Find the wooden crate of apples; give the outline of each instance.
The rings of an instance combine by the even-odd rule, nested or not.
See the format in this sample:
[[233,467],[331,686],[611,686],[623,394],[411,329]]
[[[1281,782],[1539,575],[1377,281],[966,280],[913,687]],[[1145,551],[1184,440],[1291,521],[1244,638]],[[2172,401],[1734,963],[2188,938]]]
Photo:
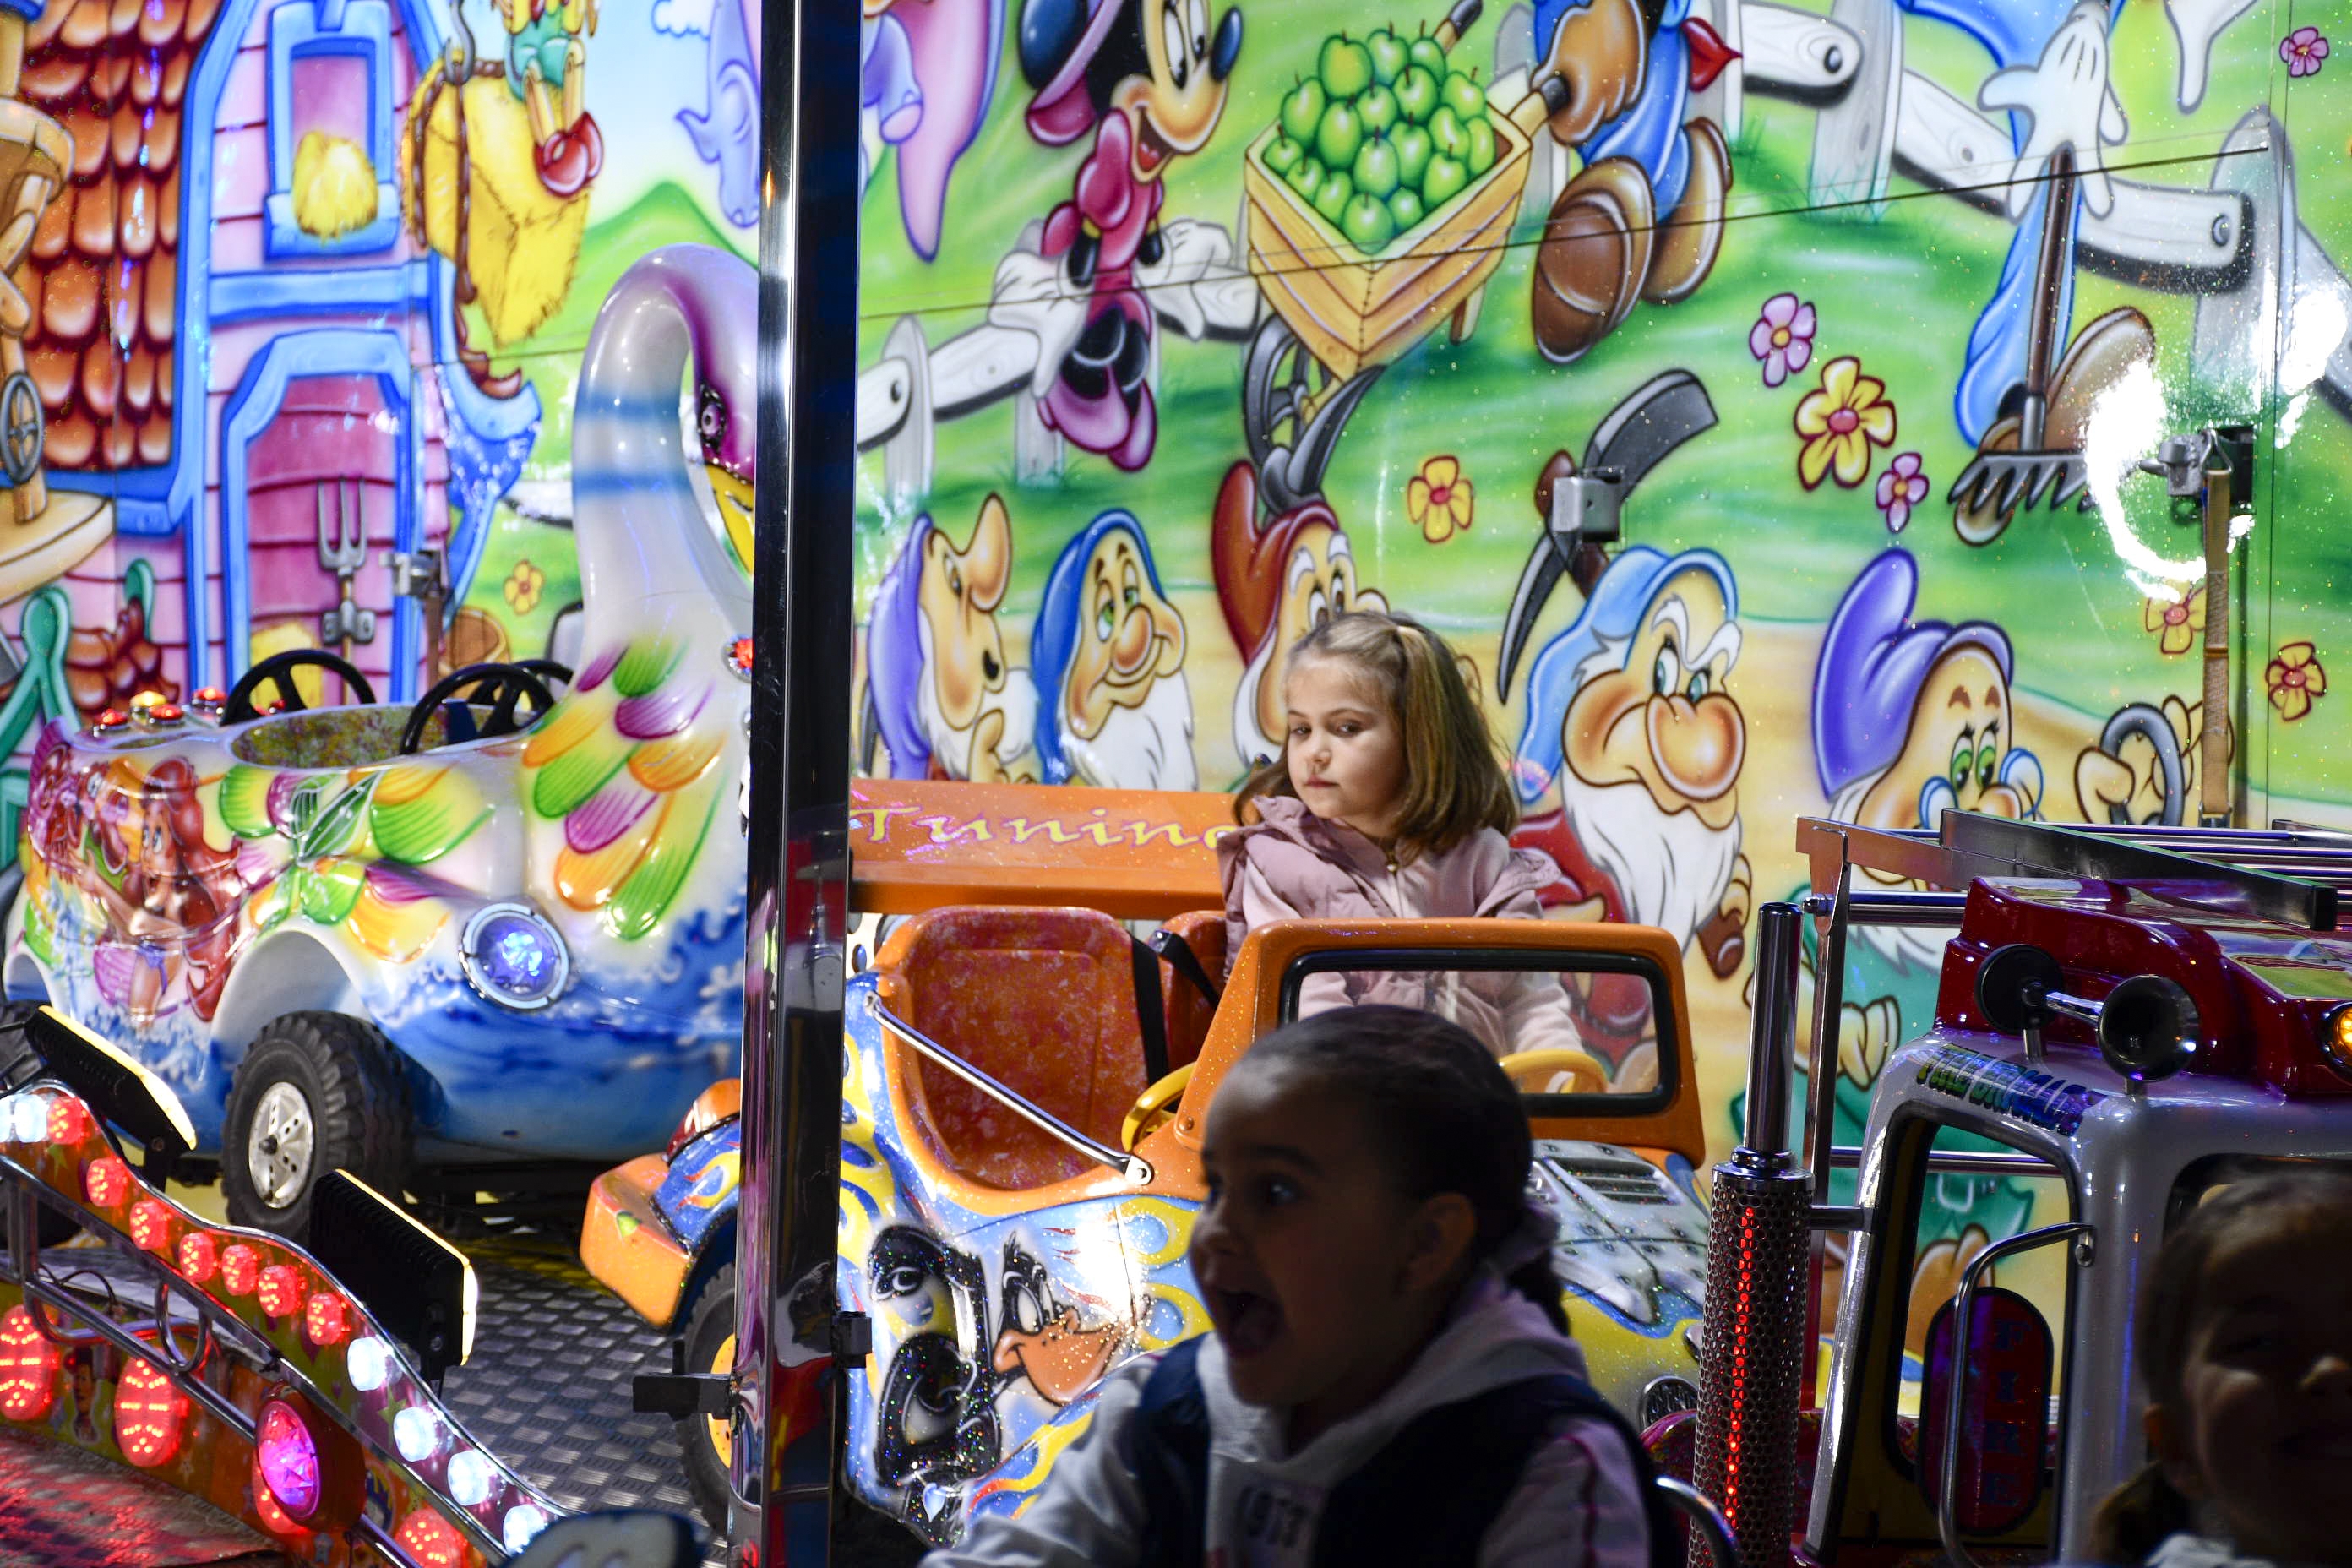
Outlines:
[[1244,167],[1249,266],[1270,303],[1318,362],[1341,379],[1397,357],[1440,319],[1462,308],[1498,265],[1529,167],[1528,137],[1507,118],[1492,110],[1483,88],[1448,57],[1455,28],[1409,39],[1386,27],[1360,39],[1337,33],[1321,45],[1315,74],[1299,81],[1282,100],[1276,121],[1248,147]]

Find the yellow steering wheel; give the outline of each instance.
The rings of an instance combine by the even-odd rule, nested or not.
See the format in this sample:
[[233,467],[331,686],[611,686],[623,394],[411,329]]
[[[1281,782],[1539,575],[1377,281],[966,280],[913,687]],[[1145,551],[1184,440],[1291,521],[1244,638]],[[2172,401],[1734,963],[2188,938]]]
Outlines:
[[1173,1115],[1176,1105],[1191,1080],[1194,1065],[1189,1063],[1171,1072],[1147,1089],[1128,1113],[1121,1131],[1122,1148],[1131,1152],[1142,1138]]
[[[1595,1058],[1581,1050],[1568,1048],[1551,1048],[1516,1053],[1500,1058],[1500,1065],[1507,1077],[1524,1092],[1606,1093],[1610,1079],[1608,1069]],[[1570,1075],[1571,1081],[1564,1090],[1552,1088],[1555,1079],[1561,1074]]]

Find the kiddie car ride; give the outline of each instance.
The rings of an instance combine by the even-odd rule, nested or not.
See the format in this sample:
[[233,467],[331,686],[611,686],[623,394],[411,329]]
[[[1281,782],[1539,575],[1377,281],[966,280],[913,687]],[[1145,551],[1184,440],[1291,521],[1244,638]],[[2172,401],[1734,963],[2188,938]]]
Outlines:
[[[608,1162],[656,1141],[740,1054],[743,868],[734,809],[748,712],[750,590],[729,530],[708,521],[682,448],[677,388],[690,363],[700,384],[698,437],[725,524],[748,493],[754,299],[750,268],[716,251],[683,246],[652,253],[631,268],[605,301],[586,347],[574,427],[577,540],[586,612],[581,667],[481,666],[451,674],[411,707],[375,704],[364,679],[328,653],[301,650],[257,664],[210,712],[155,704],[40,742],[22,842],[25,887],[11,913],[5,973],[10,996],[42,998],[132,1051],[187,1104],[200,1155],[218,1158],[233,1220],[301,1237],[318,1180],[340,1165],[394,1194],[450,1167],[507,1166],[446,1179],[457,1191],[519,1189],[521,1162]],[[299,710],[299,665],[328,668],[355,705],[263,714],[264,688]]]
[[[1779,1560],[1794,1525],[1801,1562],[1868,1567],[1933,1559],[1966,1565],[1978,1547],[2009,1561],[2085,1561],[2097,1503],[2146,1463],[2142,1399],[2131,1371],[2132,1314],[2149,1254],[2172,1224],[2218,1187],[2287,1163],[2352,1161],[2352,942],[2338,931],[2337,894],[2352,885],[2352,837],[2308,830],[2062,829],[1948,812],[1938,837],[1806,820],[1799,828],[1827,952],[1856,921],[1950,927],[1934,1028],[1892,1055],[1880,1077],[1859,1151],[1829,1150],[1816,1105],[1811,1173],[1790,1170],[1775,1108],[1751,1117],[1746,1144],[1715,1173],[1716,1261],[1746,1268],[1744,1288],[1709,1297],[1696,1482],[1726,1503],[1748,1561]],[[1916,1274],[1930,1183],[1952,1170],[1999,1170],[2055,1188],[2057,1222],[1991,1242],[1952,1279]],[[1787,1105],[1798,911],[1784,904],[1764,913],[1751,1095],[1771,1108]],[[1806,1230],[1853,1233],[1825,1406],[1800,1428]],[[2058,1322],[1990,1275],[2041,1249],[2057,1279]],[[1915,1421],[1902,1390],[1906,1325],[1926,1318],[1925,1372]],[[1859,1158],[1858,1202],[1851,1209],[1821,1205],[1832,1159]],[[1956,892],[1861,892],[1850,874],[1868,868]],[[1816,1052],[1839,1011],[1833,962],[1816,1000]],[[1997,1152],[1953,1149],[1958,1132],[1992,1141]],[[1743,1237],[1737,1260],[1726,1247],[1727,1225]]]
[[[1224,795],[865,781],[853,805],[854,896],[860,910],[908,916],[848,980],[836,1284],[841,1310],[866,1326],[870,1345],[850,1360],[847,1479],[860,1498],[936,1542],[954,1538],[972,1512],[1017,1510],[1089,1420],[1097,1385],[1123,1359],[1204,1331],[1209,1321],[1185,1258],[1192,1218],[1206,1194],[1198,1156],[1202,1119],[1220,1081],[1254,1040],[1295,1016],[1302,980],[1317,973],[1413,972],[1439,987],[1499,971],[1557,973],[1580,1009],[1598,985],[1635,985],[1646,994],[1656,1034],[1613,1062],[1579,1050],[1508,1057],[1539,1139],[1538,1190],[1563,1226],[1555,1258],[1596,1385],[1643,1423],[1690,1405],[1706,1228],[1690,1181],[1703,1146],[1678,951],[1667,934],[1644,928],[1516,921],[1285,921],[1250,932],[1228,970],[1212,845],[1232,820]],[[731,1082],[703,1097],[668,1145],[598,1180],[583,1235],[584,1261],[651,1322],[675,1328],[688,1368],[725,1374],[733,1367],[735,1219],[742,1131]],[[723,1506],[727,1428],[697,1412],[679,1423],[689,1471],[709,1508]],[[1119,921],[1164,919],[1149,944]]]

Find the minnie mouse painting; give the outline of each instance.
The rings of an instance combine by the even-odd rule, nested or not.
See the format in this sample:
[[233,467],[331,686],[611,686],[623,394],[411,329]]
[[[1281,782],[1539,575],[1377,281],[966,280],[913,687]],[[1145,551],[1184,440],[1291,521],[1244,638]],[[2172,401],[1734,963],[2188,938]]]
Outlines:
[[1161,257],[1162,175],[1174,159],[1200,152],[1221,121],[1244,30],[1240,9],[1228,8],[1212,34],[1207,0],[1025,0],[1020,17],[1019,47],[1023,71],[1035,93],[1025,117],[1032,134],[1046,145],[1066,145],[1094,129],[1096,144],[1077,173],[1072,199],[1057,205],[1045,222],[1043,255],[1063,266],[1065,287],[1087,297],[1086,324],[1038,397],[1044,422],[1076,445],[1131,471],[1149,461],[1156,439],[1156,407],[1146,379],[1155,329],[1153,310],[1135,285],[1134,268],[1156,265]]

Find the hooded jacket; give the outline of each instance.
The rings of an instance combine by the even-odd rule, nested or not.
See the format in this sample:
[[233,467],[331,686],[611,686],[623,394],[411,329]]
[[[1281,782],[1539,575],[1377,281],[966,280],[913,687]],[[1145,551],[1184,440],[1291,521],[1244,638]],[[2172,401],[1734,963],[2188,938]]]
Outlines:
[[[1366,1409],[1328,1429],[1294,1453],[1286,1449],[1286,1410],[1245,1405],[1233,1391],[1222,1346],[1213,1335],[1202,1347],[1197,1366],[1212,1431],[1204,1535],[1210,1561],[1244,1568],[1284,1568],[1308,1563],[1321,1503],[1335,1486],[1370,1459],[1412,1419],[1429,1410],[1530,1377],[1585,1373],[1580,1347],[1557,1331],[1536,1305],[1486,1271],[1474,1279],[1449,1321],[1395,1385]],[[977,1519],[962,1543],[927,1556],[923,1568],[1131,1568],[1139,1559],[1146,1505],[1139,1474],[1137,1408],[1160,1354],[1133,1359],[1106,1381],[1088,1432],[1061,1456],[1035,1500],[1019,1516]],[[1601,1419],[1570,1416],[1529,1455],[1517,1487],[1479,1542],[1479,1568],[1553,1568],[1564,1563],[1592,1568],[1647,1568],[1648,1530],[1635,1468],[1621,1436]],[[1304,1516],[1286,1549],[1249,1536],[1249,1516],[1264,1514],[1270,1495]]]
[[[1449,848],[1394,864],[1369,837],[1349,826],[1318,818],[1296,797],[1266,795],[1255,800],[1262,821],[1223,837],[1217,846],[1226,908],[1228,965],[1249,928],[1281,919],[1542,918],[1537,892],[1559,879],[1559,867],[1539,852],[1513,847],[1500,833],[1484,827]],[[1582,1047],[1560,974],[1539,971],[1434,971],[1317,973],[1307,978],[1300,991],[1299,1016],[1349,1005],[1387,1004],[1438,1013],[1468,1029],[1499,1057],[1528,1050]]]

